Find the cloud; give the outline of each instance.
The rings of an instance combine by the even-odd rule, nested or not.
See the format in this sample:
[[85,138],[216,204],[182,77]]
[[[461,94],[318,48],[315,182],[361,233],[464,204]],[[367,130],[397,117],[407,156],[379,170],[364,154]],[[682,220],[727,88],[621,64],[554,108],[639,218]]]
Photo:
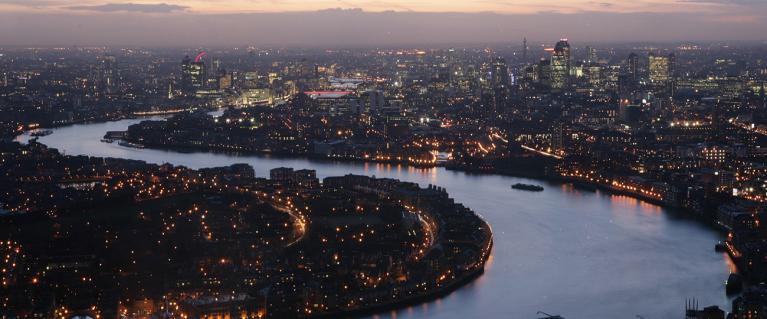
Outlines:
[[189,8],[188,6],[174,5],[165,3],[151,4],[123,3],[108,3],[103,5],[81,6],[72,6],[66,7],[66,9],[73,10],[93,11],[102,12],[129,12],[152,13],[168,13],[176,11],[183,11]]
[[752,15],[724,15],[722,16],[716,16],[711,18],[711,21],[727,23],[732,24],[751,24],[758,23],[762,19],[760,16]]
[[736,5],[743,6],[762,5],[766,4],[764,0],[682,0],[679,2],[694,4],[704,4],[727,5]]
[[594,4],[599,6],[603,8],[610,8],[615,6],[615,4],[614,3],[606,2],[599,2],[591,1],[590,4]]
[[53,3],[53,1],[45,0],[0,0],[0,4],[4,4],[25,5],[40,5],[49,4]]
[[47,0],[0,0],[0,5],[11,5],[28,7],[39,8],[45,7],[57,4],[59,3],[57,1]]

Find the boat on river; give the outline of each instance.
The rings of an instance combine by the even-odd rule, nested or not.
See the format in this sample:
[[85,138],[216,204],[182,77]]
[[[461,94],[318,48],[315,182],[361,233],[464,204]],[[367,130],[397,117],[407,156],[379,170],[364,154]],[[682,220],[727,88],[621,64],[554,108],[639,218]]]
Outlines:
[[53,133],[53,131],[51,130],[38,130],[31,133],[30,136],[35,137],[40,137],[47,136]]
[[559,315],[551,315],[547,313],[540,311],[539,312],[538,310],[537,315],[544,315],[544,317],[540,317],[539,319],[565,319],[565,318]]
[[517,184],[510,185],[512,189],[523,190],[528,191],[539,192],[544,190],[545,189],[541,186],[536,185],[528,184],[517,183]]
[[123,140],[122,140],[118,142],[118,145],[126,147],[136,148],[143,149],[144,147],[144,145],[139,144],[130,142]]

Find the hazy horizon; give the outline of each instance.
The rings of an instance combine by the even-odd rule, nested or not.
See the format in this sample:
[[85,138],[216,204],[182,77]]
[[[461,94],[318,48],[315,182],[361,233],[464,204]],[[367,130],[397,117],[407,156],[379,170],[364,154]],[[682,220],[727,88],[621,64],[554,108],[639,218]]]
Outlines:
[[[763,30],[767,29],[767,0],[684,0],[594,1],[572,0],[542,3],[528,0],[512,1],[480,0],[449,2],[443,7],[433,6],[433,0],[419,2],[418,11],[403,6],[404,1],[329,1],[321,0],[297,2],[286,0],[212,2],[208,6],[199,1],[130,2],[47,0],[0,0],[0,46],[142,46],[165,47],[197,46],[220,47],[252,45],[262,46],[309,47],[368,47],[400,45],[426,45],[519,43],[524,36],[534,43],[545,43],[564,37],[575,39],[579,42],[628,42],[737,41],[760,42],[767,40]],[[306,10],[295,10],[296,3],[306,3]],[[314,9],[332,4],[338,4],[336,9]],[[232,5],[240,3],[243,9],[238,10]],[[476,3],[476,9],[463,8]],[[445,12],[452,9],[465,11]]]

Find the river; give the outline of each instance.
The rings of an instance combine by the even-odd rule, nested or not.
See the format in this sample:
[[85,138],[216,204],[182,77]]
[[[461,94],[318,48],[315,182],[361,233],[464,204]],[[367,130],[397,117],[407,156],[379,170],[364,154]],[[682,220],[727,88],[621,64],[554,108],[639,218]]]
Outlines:
[[[140,120],[124,120],[112,122],[75,125],[54,129],[53,134],[39,138],[40,142],[70,155],[84,155],[142,160],[152,163],[168,163],[196,168],[245,163],[252,165],[259,176],[267,176],[270,169],[280,166],[315,169],[319,178],[353,173],[385,177],[445,187],[451,196],[483,216],[493,228],[495,246],[485,274],[474,282],[439,300],[373,316],[379,318],[537,318],[536,311],[563,315],[566,319],[587,318],[683,318],[685,298],[697,298],[701,306],[715,304],[729,311],[731,301],[725,295],[724,282],[733,265],[725,254],[714,252],[714,246],[722,235],[696,221],[682,217],[661,207],[628,197],[580,190],[567,185],[497,175],[475,175],[438,168],[420,169],[396,165],[322,161],[206,153],[187,153],[131,148],[99,142],[107,130],[123,130]],[[510,185],[518,182],[540,184],[546,188],[543,192],[535,193],[509,189]],[[30,137],[24,134],[18,141],[26,141]]]

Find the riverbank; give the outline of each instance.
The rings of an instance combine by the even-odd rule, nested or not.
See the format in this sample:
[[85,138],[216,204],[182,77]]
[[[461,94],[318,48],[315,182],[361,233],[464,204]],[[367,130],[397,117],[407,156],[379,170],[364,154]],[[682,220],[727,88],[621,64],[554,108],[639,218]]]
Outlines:
[[319,161],[334,162],[368,163],[398,165],[420,169],[428,169],[440,167],[445,167],[444,163],[426,164],[418,164],[401,161],[391,160],[379,160],[353,157],[334,157],[324,156],[312,153],[299,153],[269,150],[241,150],[228,147],[212,148],[208,147],[186,146],[175,146],[160,144],[150,144],[142,143],[133,139],[126,139],[124,140],[135,145],[142,146],[133,148],[145,148],[163,151],[169,151],[188,154],[189,153],[202,152],[238,156],[255,156],[272,158],[301,159],[307,159]]
[[[353,318],[379,314],[386,311],[403,309],[407,307],[434,301],[447,296],[459,289],[469,284],[484,274],[485,270],[485,265],[489,259],[490,253],[482,261],[482,266],[463,274],[460,278],[456,278],[449,283],[439,288],[413,296],[368,307],[347,311],[312,316],[309,318],[319,318],[323,319],[332,318]],[[493,246],[491,238],[489,246],[491,252]]]
[[[415,184],[400,183],[400,191],[390,191],[388,187],[379,187],[361,181],[355,188],[375,194],[381,199],[396,198],[413,214],[428,215],[418,217],[422,222],[428,224],[427,220],[433,220],[437,226],[424,226],[438,233],[436,242],[431,246],[440,246],[447,250],[463,251],[464,244],[476,249],[476,259],[464,260],[466,267],[438,267],[427,261],[433,267],[434,278],[414,279],[408,278],[405,285],[391,288],[387,291],[374,293],[375,300],[393,298],[358,308],[330,313],[324,313],[306,317],[334,318],[378,313],[388,309],[397,309],[443,297],[472,281],[484,273],[485,266],[489,259],[493,248],[493,234],[491,226],[482,218],[474,212],[450,198],[445,190],[430,185],[426,190]],[[419,262],[436,257],[429,252],[417,259]],[[470,249],[465,252],[467,256],[474,256],[474,251]],[[358,180],[361,178],[347,175],[350,180]],[[362,177],[362,179],[374,180],[376,178]],[[472,235],[463,238],[460,233]],[[427,283],[434,286],[427,290]],[[394,297],[401,294],[408,294],[403,297]],[[419,205],[426,205],[423,207],[415,208]],[[461,240],[462,244],[455,244]]]
[[566,177],[533,172],[529,171],[525,172],[516,172],[504,170],[487,171],[446,167],[447,170],[462,172],[469,174],[482,175],[496,175],[521,178],[526,178],[554,184],[567,185],[571,185],[577,189],[593,192],[598,190],[613,195],[625,196],[631,198],[667,209],[673,215],[697,221],[725,237],[728,232],[720,226],[712,216],[697,213],[689,209],[675,205],[670,205],[667,203],[651,197],[620,189],[599,183]]
[[[442,168],[420,169],[405,165],[365,164],[360,161],[346,161],[270,154],[259,156],[229,155],[219,152],[178,153],[151,149],[134,149],[98,142],[106,131],[122,131],[136,120],[73,126],[56,130],[53,134],[38,141],[72,155],[124,158],[158,164],[168,163],[194,168],[201,168],[246,163],[254,167],[258,175],[267,177],[270,169],[278,167],[317,169],[318,176],[340,176],[348,173],[415,182],[424,186],[431,184],[443,186],[458,200],[482,215],[493,226],[494,238],[493,256],[479,280],[454,291],[439,301],[377,314],[378,318],[406,317],[415,319],[437,317],[450,319],[467,318],[479,315],[492,318],[508,315],[508,303],[513,300],[515,312],[532,318],[540,308],[574,317],[600,317],[606,314],[617,316],[629,312],[648,317],[664,318],[678,315],[679,301],[693,295],[706,304],[729,305],[722,282],[729,274],[727,257],[713,252],[713,245],[721,239],[721,234],[685,216],[651,205],[640,204],[629,197],[610,196],[607,192],[580,192],[574,187],[547,186],[544,192],[534,194],[509,191],[509,185],[517,182],[536,183],[509,177],[513,174],[466,173]],[[628,290],[644,296],[641,301],[626,294]],[[681,251],[687,252],[683,261],[677,254]],[[597,306],[592,300],[606,300]],[[599,280],[606,277],[612,278],[608,283]],[[646,279],[637,283],[637,275]],[[550,296],[544,303],[540,296]],[[633,253],[625,257],[627,248]],[[29,135],[18,140],[25,142]],[[605,269],[605,261],[612,265]]]
[[211,107],[205,108],[197,107],[192,107],[190,108],[176,109],[164,111],[136,111],[126,114],[117,113],[105,115],[97,117],[85,118],[71,121],[61,122],[61,121],[49,123],[29,125],[24,126],[19,130],[14,131],[13,135],[5,137],[8,140],[13,140],[30,131],[45,129],[53,129],[71,126],[74,125],[91,124],[95,124],[107,122],[113,122],[125,120],[157,118],[166,118],[173,115],[185,112],[194,111],[201,109],[213,112],[219,108]]
[[546,172],[530,170],[515,170],[503,169],[483,170],[444,163],[440,163],[433,165],[416,165],[408,163],[392,161],[381,161],[361,158],[331,157],[316,155],[309,153],[299,153],[264,151],[233,151],[225,149],[214,149],[202,147],[194,147],[140,144],[149,149],[177,152],[186,154],[198,152],[204,152],[236,156],[254,156],[277,159],[305,159],[313,161],[331,163],[336,162],[385,164],[425,170],[442,167],[449,171],[461,172],[474,175],[496,175],[531,179],[553,183],[568,184],[580,189],[592,191],[599,190],[615,195],[626,196],[675,211],[684,212],[686,216],[695,218],[718,230],[715,220],[676,205],[672,205],[656,198],[602,184],[575,178],[570,178]]
[[[398,308],[405,303],[427,300],[452,291],[482,274],[492,248],[492,232],[488,223],[473,211],[454,201],[444,189],[431,186],[424,188],[411,182],[354,175],[326,177],[320,182],[313,173],[303,178],[308,184],[291,182],[291,177],[279,175],[268,180],[256,178],[252,167],[242,165],[196,170],[179,166],[136,163],[129,160],[68,156],[35,143],[26,144],[3,144],[4,169],[17,173],[4,179],[6,200],[13,189],[22,194],[34,189],[50,189],[50,195],[20,203],[26,212],[60,215],[60,210],[89,211],[78,207],[92,205],[90,213],[78,215],[77,225],[109,221],[103,227],[124,233],[143,234],[150,239],[140,243],[135,238],[113,245],[105,244],[104,250],[125,245],[163,255],[155,271],[169,266],[164,261],[195,267],[205,261],[214,260],[216,274],[232,271],[240,276],[218,285],[222,289],[243,289],[241,293],[252,293],[252,288],[241,285],[241,281],[257,276],[274,279],[259,284],[270,287],[280,287],[280,272],[289,273],[297,283],[306,284],[307,294],[318,296],[317,305],[297,316],[345,315],[351,311],[373,311],[382,307]],[[80,190],[88,194],[73,201],[59,200],[70,187],[60,187],[73,179],[61,179],[69,169],[89,172],[78,175],[77,181],[100,180],[109,185],[104,192],[96,183]],[[219,259],[219,249],[226,251],[236,247],[249,247],[277,254],[275,259],[266,259],[263,264],[233,265],[228,260],[247,260],[254,253],[247,249],[239,255],[231,251]],[[120,228],[126,221],[111,215],[94,218],[95,212],[111,207],[129,208],[125,216],[139,216],[134,228]],[[176,302],[198,287],[177,286],[147,299],[157,306],[167,296]],[[264,306],[263,310],[275,317],[283,317],[304,304],[297,300],[280,306]],[[177,247],[187,240],[210,249],[200,248],[200,254],[176,255]],[[344,232],[335,224],[309,223],[303,216],[335,216],[343,226]],[[220,230],[234,220],[233,229],[263,230],[269,237],[247,237],[249,233]],[[216,313],[218,305],[194,306],[194,299],[182,312]],[[44,178],[20,181],[18,176],[29,177],[39,167],[46,168]],[[296,249],[280,249],[293,246],[305,233],[306,227],[315,227],[309,240],[301,242]],[[132,282],[147,280],[153,272],[130,274]],[[177,222],[180,229],[197,229],[197,219],[207,233],[174,231]],[[245,212],[274,217],[251,219],[233,217]],[[366,215],[366,224],[348,222],[348,218]],[[18,239],[30,246],[37,238],[18,235]],[[145,269],[156,260],[140,259],[139,267]],[[381,274],[374,283],[363,276],[368,273]],[[166,241],[168,246],[154,248],[155,239]],[[352,244],[343,244],[349,231],[355,239]],[[291,229],[283,213],[288,213],[296,226]],[[170,277],[167,281],[194,280],[187,277]],[[322,282],[335,282],[344,287],[322,286]],[[45,278],[48,285],[59,285],[55,278]],[[111,261],[102,255],[102,247],[92,255]],[[210,278],[202,270],[193,278]],[[326,250],[335,251],[333,260],[328,260]],[[270,293],[261,291],[257,297],[269,298]],[[147,231],[161,226],[162,232]],[[306,264],[317,269],[304,271]],[[122,290],[123,295],[130,296],[130,290]],[[165,210],[177,212],[167,217]],[[199,297],[197,301],[205,303],[206,297]],[[296,293],[286,286],[288,295]],[[27,170],[30,161],[37,165]],[[239,267],[251,267],[239,273]],[[120,272],[112,268],[104,272]],[[139,180],[152,184],[137,184]],[[380,256],[388,256],[388,263]],[[97,276],[86,272],[84,276]]]
[[[624,190],[605,184],[587,181],[575,178],[570,178],[549,174],[545,174],[541,171],[528,170],[523,172],[519,171],[503,170],[498,169],[494,170],[476,170],[455,166],[444,166],[445,169],[452,171],[461,172],[473,175],[486,175],[491,176],[495,175],[517,177],[529,178],[547,182],[571,185],[576,188],[592,191],[599,190],[609,194],[624,196],[669,209],[669,213],[677,217],[696,221],[717,232],[720,236],[724,236],[720,228],[716,227],[716,223],[712,216],[695,213],[694,211],[675,205],[670,205],[665,202],[652,197]],[[306,154],[298,155],[286,153],[262,153],[240,152],[235,155],[254,155],[258,156],[269,155],[273,155],[277,158],[304,159],[308,159],[323,162],[349,162],[364,163],[387,164],[369,160],[359,159],[330,158],[318,156],[307,156]],[[404,167],[423,168],[405,164],[398,164]],[[217,153],[203,148],[196,151],[203,151]],[[186,148],[187,153],[196,150]],[[163,150],[169,150],[169,148],[159,148]],[[392,306],[387,309],[395,308],[398,306]],[[738,269],[743,269],[738,264]],[[366,314],[364,310],[360,313]],[[713,244],[710,249],[713,251]],[[727,279],[724,277],[719,280]]]

